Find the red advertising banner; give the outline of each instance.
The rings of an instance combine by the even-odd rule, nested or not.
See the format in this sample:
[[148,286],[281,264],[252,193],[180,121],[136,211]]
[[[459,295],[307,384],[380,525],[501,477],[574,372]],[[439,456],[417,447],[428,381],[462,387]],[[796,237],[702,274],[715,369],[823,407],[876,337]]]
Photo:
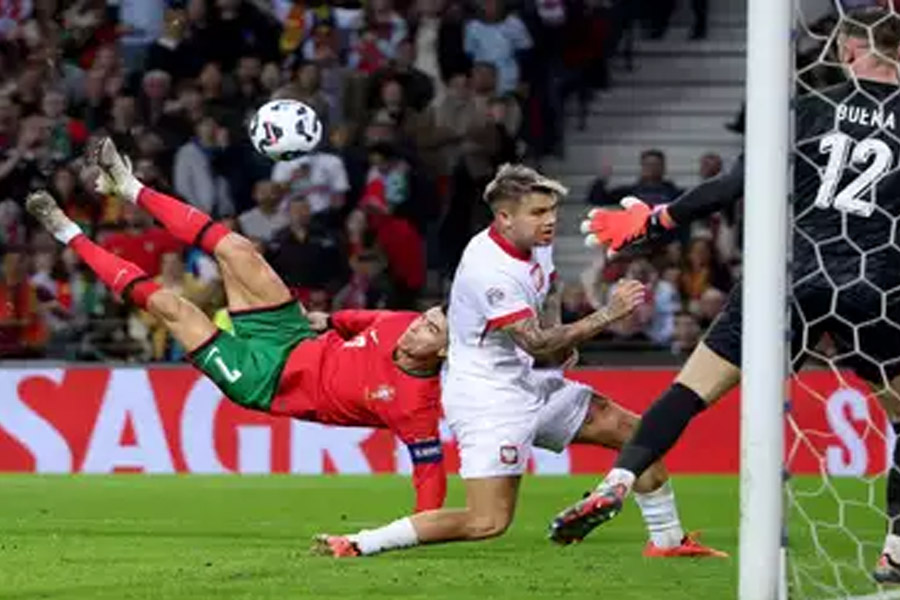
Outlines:
[[[212,383],[188,367],[178,368],[67,368],[0,370],[0,471],[86,473],[129,472],[168,473],[408,473],[410,469],[407,450],[387,432],[361,428],[340,428],[270,417],[231,405]],[[851,376],[841,377],[829,372],[807,372],[791,385],[791,418],[786,430],[788,464],[794,473],[817,473],[824,469],[835,475],[854,476],[884,472],[893,435],[878,404],[866,395],[865,386]],[[716,407],[699,416],[665,460],[674,473],[737,473],[739,456],[739,400],[735,391]],[[674,370],[579,370],[569,374],[640,414],[674,380]],[[536,473],[601,473],[610,467],[614,455],[610,450],[575,445],[560,455],[537,450],[532,467]],[[448,465],[455,472],[458,461],[450,432],[444,427]]]

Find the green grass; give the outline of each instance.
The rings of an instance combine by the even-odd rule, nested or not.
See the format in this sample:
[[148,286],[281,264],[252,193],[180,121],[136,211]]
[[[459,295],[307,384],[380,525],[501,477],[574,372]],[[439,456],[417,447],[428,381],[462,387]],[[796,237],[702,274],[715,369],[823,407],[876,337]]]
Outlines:
[[[0,481],[0,598],[355,598],[394,599],[581,598],[718,600],[735,597],[737,560],[650,560],[640,557],[645,535],[638,510],[632,503],[622,515],[579,546],[558,549],[544,539],[548,518],[592,484],[593,478],[526,478],[515,524],[505,537],[490,542],[427,547],[365,559],[338,561],[306,555],[310,537],[320,531],[347,532],[381,523],[403,514],[412,499],[407,480],[397,477],[209,477],[89,476],[67,477],[1,476]],[[676,488],[683,522],[687,527],[703,529],[706,543],[736,553],[738,511],[737,480],[729,477],[677,477]],[[879,542],[882,529],[874,510],[859,517],[867,538]],[[837,534],[828,549],[837,556],[855,556],[856,544]],[[801,558],[811,563],[816,558],[803,527],[796,528]],[[828,520],[834,507],[824,499],[806,502]],[[461,483],[451,480],[450,504],[461,503]],[[856,579],[860,594],[875,591],[870,583]],[[866,549],[869,565],[878,551]]]

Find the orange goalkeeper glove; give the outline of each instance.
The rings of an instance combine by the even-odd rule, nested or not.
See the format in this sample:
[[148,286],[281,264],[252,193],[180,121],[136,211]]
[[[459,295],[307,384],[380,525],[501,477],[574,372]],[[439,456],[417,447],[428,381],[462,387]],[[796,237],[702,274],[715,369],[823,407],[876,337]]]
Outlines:
[[611,256],[627,246],[646,241],[652,241],[676,225],[665,213],[665,204],[653,209],[639,198],[630,196],[621,200],[620,205],[626,210],[615,210],[596,208],[589,211],[587,219],[581,223],[581,232],[586,236],[585,241],[588,246],[605,246]]

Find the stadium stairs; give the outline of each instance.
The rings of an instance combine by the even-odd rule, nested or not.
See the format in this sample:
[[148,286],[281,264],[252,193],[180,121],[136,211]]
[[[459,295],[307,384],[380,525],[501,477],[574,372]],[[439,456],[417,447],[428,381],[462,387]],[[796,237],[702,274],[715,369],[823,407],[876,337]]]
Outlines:
[[611,184],[615,186],[635,181],[639,172],[639,155],[643,149],[658,148],[667,153],[669,178],[681,187],[697,184],[700,157],[707,152],[719,153],[727,162],[741,151],[742,138],[724,127],[740,110],[744,91],[745,67],[744,63],[746,19],[745,0],[714,0],[710,5],[709,37],[701,41],[689,41],[691,17],[687,2],[683,1],[664,40],[646,40],[636,31],[634,46],[634,70],[626,71],[622,57],[614,57],[612,65],[613,86],[597,94],[590,109],[586,131],[577,131],[574,102],[568,108],[565,159],[544,160],[542,168],[568,184],[572,191],[561,212],[561,228],[556,247],[556,265],[564,281],[576,280],[592,260],[592,253],[583,244],[577,228],[586,209],[584,198],[604,163],[612,168]]

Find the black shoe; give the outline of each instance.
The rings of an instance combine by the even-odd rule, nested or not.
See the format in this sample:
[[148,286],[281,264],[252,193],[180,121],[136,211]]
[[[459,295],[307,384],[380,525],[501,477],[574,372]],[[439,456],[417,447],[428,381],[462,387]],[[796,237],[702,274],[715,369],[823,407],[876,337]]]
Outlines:
[[881,555],[872,575],[875,581],[882,584],[900,584],[900,564],[895,563],[886,553]]
[[614,487],[601,486],[597,491],[589,494],[578,502],[559,513],[550,526],[549,539],[557,544],[564,545],[582,541],[594,528],[616,516],[622,509],[626,489],[624,485],[618,485]]

